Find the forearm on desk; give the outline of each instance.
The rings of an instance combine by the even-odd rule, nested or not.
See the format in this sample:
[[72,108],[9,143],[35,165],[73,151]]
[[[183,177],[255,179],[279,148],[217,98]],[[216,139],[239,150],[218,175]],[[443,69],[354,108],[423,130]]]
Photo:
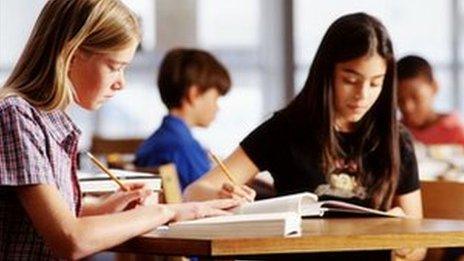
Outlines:
[[209,182],[200,180],[197,182],[195,182],[190,185],[185,189],[183,193],[183,197],[185,201],[202,201],[207,200],[214,199],[218,198],[220,188],[216,188],[213,184],[209,184]]

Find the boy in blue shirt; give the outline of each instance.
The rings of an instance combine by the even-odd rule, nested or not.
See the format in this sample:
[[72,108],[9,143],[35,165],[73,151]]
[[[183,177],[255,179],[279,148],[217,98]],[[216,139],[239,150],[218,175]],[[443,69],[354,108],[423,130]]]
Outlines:
[[195,49],[185,49],[181,48],[172,50],[167,54],[161,63],[158,79],[158,86],[161,98],[169,112],[164,118],[160,127],[141,145],[136,154],[135,164],[140,167],[153,167],[168,163],[174,163],[177,169],[182,190],[205,173],[210,170],[211,164],[207,153],[193,137],[190,128],[195,127],[207,127],[214,119],[218,108],[217,101],[219,97],[226,94],[230,90],[231,82],[229,74],[223,65],[207,52]]

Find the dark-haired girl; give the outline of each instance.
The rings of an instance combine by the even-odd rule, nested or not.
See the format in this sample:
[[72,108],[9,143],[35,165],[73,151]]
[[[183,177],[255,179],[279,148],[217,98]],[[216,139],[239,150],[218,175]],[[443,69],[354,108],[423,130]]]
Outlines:
[[[384,26],[375,18],[363,13],[356,13],[341,17],[331,25],[323,38],[312,64],[303,90],[287,107],[279,111],[271,118],[258,127],[243,140],[233,154],[226,159],[225,163],[238,181],[244,184],[252,178],[260,171],[269,171],[274,178],[276,192],[281,195],[305,191],[315,192],[322,199],[336,199],[382,210],[403,213],[409,217],[422,218],[422,208],[416,159],[409,134],[398,123],[396,113],[396,75],[394,54],[391,40]],[[202,199],[224,197],[241,197],[250,193],[230,183],[217,167],[186,189],[185,196],[189,199]],[[409,254],[415,251],[402,251]]]

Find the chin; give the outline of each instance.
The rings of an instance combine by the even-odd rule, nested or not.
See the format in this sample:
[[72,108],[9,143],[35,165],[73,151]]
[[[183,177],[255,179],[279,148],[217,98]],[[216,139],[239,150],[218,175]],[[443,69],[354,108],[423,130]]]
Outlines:
[[208,123],[200,123],[196,126],[200,127],[205,128],[209,127],[210,124]]
[[356,123],[360,121],[364,115],[355,115],[351,117],[350,117],[348,121],[352,123]]
[[410,120],[406,120],[404,121],[405,125],[406,125],[413,128],[420,128],[423,124],[424,123],[416,121]]
[[102,105],[101,103],[96,103],[94,104],[79,104],[81,108],[82,108],[89,111],[94,111],[99,109]]

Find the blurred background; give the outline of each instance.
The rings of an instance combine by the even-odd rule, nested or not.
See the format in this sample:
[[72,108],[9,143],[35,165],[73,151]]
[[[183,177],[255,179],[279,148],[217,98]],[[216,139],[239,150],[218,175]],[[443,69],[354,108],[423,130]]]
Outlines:
[[[359,0],[355,1],[333,0],[320,1],[312,0],[124,0],[138,15],[143,29],[143,43],[126,75],[127,87],[97,112],[88,112],[72,106],[69,113],[83,131],[83,137],[80,147],[84,149],[89,148],[92,135],[108,138],[145,138],[158,127],[166,111],[160,99],[156,86],[157,69],[160,60],[167,50],[173,47],[186,46],[206,49],[218,57],[231,72],[233,83],[232,91],[220,100],[220,111],[215,122],[207,130],[197,129],[193,133],[205,146],[223,156],[229,154],[248,133],[277,109],[285,105],[302,87],[311,61],[326,29],[337,18],[346,13],[364,11],[381,19],[392,36],[397,58],[407,54],[418,54],[431,61],[441,88],[435,104],[437,110],[446,112],[455,110],[464,115],[464,12],[464,0]],[[17,60],[45,0],[0,0],[0,84],[3,84]]]

